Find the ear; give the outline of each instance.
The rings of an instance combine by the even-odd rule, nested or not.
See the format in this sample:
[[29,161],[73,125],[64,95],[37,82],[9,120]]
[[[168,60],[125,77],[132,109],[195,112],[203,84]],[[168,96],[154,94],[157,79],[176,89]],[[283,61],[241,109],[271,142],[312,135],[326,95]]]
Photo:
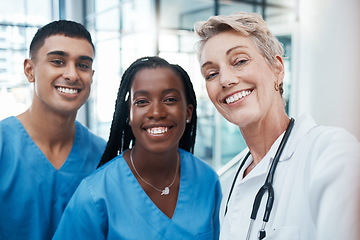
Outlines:
[[275,75],[277,76],[277,81],[279,84],[283,82],[284,74],[284,65],[282,57],[278,55],[276,55],[275,58],[275,63],[273,68],[274,68]]
[[33,82],[35,81],[34,72],[34,63],[33,61],[29,59],[25,59],[24,62],[24,72],[29,82]]
[[91,83],[93,83],[93,78],[95,70],[92,70],[92,76]]
[[194,105],[190,104],[188,106],[187,104],[186,117],[186,121],[187,123],[190,122],[190,121],[192,117],[193,110],[193,106]]

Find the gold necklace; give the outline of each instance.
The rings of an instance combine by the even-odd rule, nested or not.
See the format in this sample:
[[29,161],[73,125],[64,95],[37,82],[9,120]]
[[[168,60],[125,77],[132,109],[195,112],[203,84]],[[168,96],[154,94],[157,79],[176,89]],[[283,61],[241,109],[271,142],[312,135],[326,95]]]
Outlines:
[[136,169],[134,164],[132,155],[134,147],[130,152],[130,158],[132,166],[135,172],[140,179],[145,183],[150,186],[154,189],[162,193],[160,194],[163,195],[168,195],[170,192],[170,188],[174,183],[176,179],[177,174],[179,166],[179,157],[177,157],[177,165],[175,173],[173,180],[169,186],[167,186],[162,190],[157,188],[151,184],[141,177],[141,176]]

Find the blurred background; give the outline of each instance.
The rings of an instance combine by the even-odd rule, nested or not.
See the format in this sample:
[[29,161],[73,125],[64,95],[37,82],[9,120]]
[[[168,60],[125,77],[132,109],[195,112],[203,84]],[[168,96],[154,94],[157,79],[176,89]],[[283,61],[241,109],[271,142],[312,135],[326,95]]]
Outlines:
[[91,32],[96,49],[95,72],[91,96],[79,112],[78,119],[95,133],[107,140],[118,88],[123,71],[136,59],[143,56],[158,55],[173,63],[179,64],[189,73],[194,85],[198,101],[198,128],[195,151],[195,155],[204,160],[218,170],[231,160],[246,146],[238,128],[225,120],[217,112],[207,97],[204,80],[201,75],[194,45],[198,40],[193,31],[194,22],[206,20],[212,15],[229,14],[238,11],[256,12],[262,15],[285,48],[285,61],[286,73],[284,81],[284,97],[287,103],[286,110],[290,116],[297,117],[308,111],[319,124],[336,126],[345,128],[359,139],[360,133],[360,1],[354,0],[160,0],[0,0],[0,119],[19,114],[27,109],[31,103],[32,85],[28,83],[23,73],[23,60],[28,57],[28,49],[31,40],[37,29],[53,20],[62,19],[74,20],[83,23]]

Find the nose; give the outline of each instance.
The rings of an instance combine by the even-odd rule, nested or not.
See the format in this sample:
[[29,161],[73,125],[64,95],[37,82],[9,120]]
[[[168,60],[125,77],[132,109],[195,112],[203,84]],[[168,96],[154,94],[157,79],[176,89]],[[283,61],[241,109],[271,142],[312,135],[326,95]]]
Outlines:
[[161,119],[166,117],[167,115],[167,113],[164,104],[160,101],[154,101],[150,106],[149,110],[148,108],[147,116],[150,120],[151,118],[155,119]]
[[69,82],[76,82],[79,78],[79,77],[75,63],[69,63],[65,68],[63,73],[63,77]]
[[228,68],[224,68],[219,72],[220,76],[219,81],[222,88],[227,88],[233,86],[231,85],[236,85],[239,81],[239,77],[235,74],[235,70]]

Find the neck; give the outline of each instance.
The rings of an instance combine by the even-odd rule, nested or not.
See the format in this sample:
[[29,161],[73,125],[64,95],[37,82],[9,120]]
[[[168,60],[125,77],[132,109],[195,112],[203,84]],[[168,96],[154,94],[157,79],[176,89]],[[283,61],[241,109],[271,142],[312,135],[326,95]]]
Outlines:
[[258,164],[268,152],[273,144],[276,140],[286,129],[289,123],[289,119],[284,110],[284,114],[277,114],[279,115],[273,114],[272,118],[265,118],[255,123],[250,126],[247,126],[241,129],[240,130],[244,138],[253,158],[255,164]]
[[66,160],[72,148],[75,134],[75,116],[66,117],[50,112],[46,114],[31,107],[25,112],[17,116],[31,138],[43,153],[55,169],[59,169]]
[[156,185],[161,184],[165,184],[163,183],[173,179],[178,164],[180,164],[180,157],[177,149],[165,152],[156,153],[147,151],[147,150],[139,146],[132,148],[132,156],[134,165],[138,173],[145,179],[149,179],[152,183]]
[[72,140],[75,134],[75,119],[76,115],[68,116],[63,116],[51,113],[52,112],[44,114],[34,108],[30,107],[27,111],[21,114],[17,117],[23,125],[32,139],[36,142],[42,142],[50,147],[55,145],[59,145],[67,143]]

